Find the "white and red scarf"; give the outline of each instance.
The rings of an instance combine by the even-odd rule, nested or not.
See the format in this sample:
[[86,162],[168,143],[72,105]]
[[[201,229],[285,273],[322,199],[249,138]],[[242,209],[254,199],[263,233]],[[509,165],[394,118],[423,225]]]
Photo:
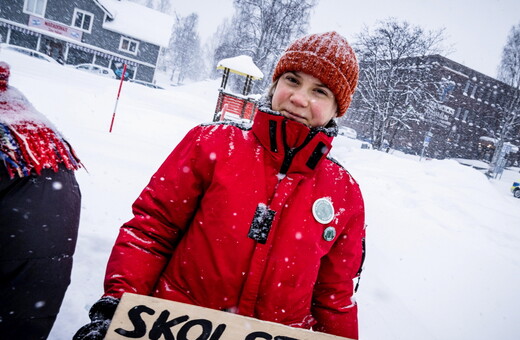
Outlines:
[[81,163],[75,154],[73,149],[42,113],[38,112],[20,91],[10,85],[5,91],[0,91],[0,158],[3,162],[11,178],[28,176],[32,171],[39,175],[42,169],[52,169],[57,172],[59,164],[63,164],[69,170],[81,168]]

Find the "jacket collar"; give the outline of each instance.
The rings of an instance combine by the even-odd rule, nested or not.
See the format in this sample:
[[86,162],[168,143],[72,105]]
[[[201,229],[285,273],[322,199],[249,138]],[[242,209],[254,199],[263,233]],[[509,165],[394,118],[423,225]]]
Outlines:
[[310,175],[318,165],[328,154],[332,146],[332,140],[337,134],[337,125],[333,120],[325,127],[310,128],[301,123],[288,119],[277,112],[273,111],[266,107],[260,107],[255,114],[252,130],[255,135],[263,146],[272,156],[280,170],[280,174],[293,174],[297,173],[305,175]]

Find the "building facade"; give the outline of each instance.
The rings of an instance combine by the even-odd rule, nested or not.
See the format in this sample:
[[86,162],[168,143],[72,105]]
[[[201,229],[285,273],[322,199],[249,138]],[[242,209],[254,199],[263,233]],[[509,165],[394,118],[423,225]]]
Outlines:
[[75,65],[83,63],[91,63],[117,70],[127,63],[128,78],[153,82],[161,47],[167,47],[173,24],[173,18],[164,14],[125,0],[76,0],[72,1],[54,0],[2,0],[0,11],[0,42],[25,47],[47,54],[61,63]]
[[[418,64],[428,64],[428,80],[435,79],[436,87],[429,90],[435,92],[436,99],[432,109],[424,113],[416,120],[410,122],[410,128],[399,133],[392,142],[392,148],[416,155],[422,154],[426,157],[441,159],[446,158],[463,158],[490,161],[495,147],[495,143],[502,129],[502,121],[505,116],[518,115],[517,122],[520,122],[520,91],[502,82],[439,55],[432,55],[416,59]],[[367,118],[367,113],[359,96],[355,95],[351,108],[343,124],[355,129],[360,138],[370,138],[370,128]],[[520,126],[516,125],[508,140],[512,145],[511,152],[509,156],[509,164],[516,164],[520,163],[518,148],[520,144]]]

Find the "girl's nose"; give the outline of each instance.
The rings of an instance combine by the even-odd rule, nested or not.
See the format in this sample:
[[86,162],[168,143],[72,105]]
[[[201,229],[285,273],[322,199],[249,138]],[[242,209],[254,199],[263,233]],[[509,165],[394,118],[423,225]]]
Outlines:
[[308,105],[309,101],[309,99],[306,93],[302,90],[300,90],[298,89],[293,92],[290,98],[291,102],[296,106],[302,107],[306,107]]

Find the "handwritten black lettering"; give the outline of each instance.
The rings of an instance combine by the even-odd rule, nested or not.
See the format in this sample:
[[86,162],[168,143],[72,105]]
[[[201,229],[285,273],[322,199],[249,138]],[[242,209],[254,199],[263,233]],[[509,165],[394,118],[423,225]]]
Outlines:
[[[202,332],[197,338],[193,340],[218,340],[225,328],[225,325],[219,325],[217,328],[215,333],[210,337],[212,330],[213,326],[210,320],[203,319],[194,319],[196,320],[191,320],[182,326],[177,335],[179,340],[192,340],[187,338],[187,334],[191,329],[193,327],[198,325],[202,327]],[[218,331],[221,334],[217,334]],[[220,326],[224,326],[223,328]]]
[[168,321],[168,318],[170,314],[169,310],[164,310],[160,315],[156,321],[155,321],[149,334],[149,340],[157,340],[163,335],[165,340],[176,340],[171,330],[171,328],[175,326],[188,320],[190,318],[186,315],[184,315]]
[[217,326],[217,327],[211,336],[209,340],[219,340],[221,336],[224,332],[226,328],[226,326],[225,324],[221,324]]
[[276,340],[299,340],[299,339],[286,336],[275,336],[274,338],[269,334],[265,332],[260,331],[256,331],[256,332],[251,333],[246,336],[245,340],[254,340],[258,339],[271,340],[271,339]]
[[272,338],[273,337],[269,334],[265,332],[260,331],[256,331],[256,332],[251,333],[246,336],[245,340],[253,340],[260,339],[271,340]]
[[117,328],[115,331],[116,333],[129,338],[139,338],[143,337],[146,333],[146,323],[142,319],[140,314],[144,313],[152,315],[156,313],[154,310],[148,307],[143,305],[139,305],[132,308],[128,311],[128,316],[134,327],[132,331],[125,330],[121,328]]

